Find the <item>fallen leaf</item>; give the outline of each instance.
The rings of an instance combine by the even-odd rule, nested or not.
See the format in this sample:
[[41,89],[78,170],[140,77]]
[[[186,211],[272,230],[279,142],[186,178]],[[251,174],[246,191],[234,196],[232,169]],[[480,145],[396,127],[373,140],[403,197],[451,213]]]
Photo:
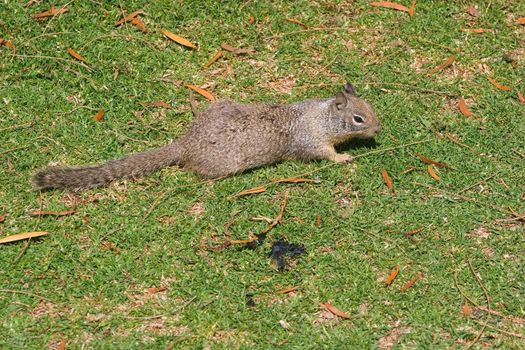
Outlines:
[[466,303],[465,303],[462,308],[462,312],[463,316],[468,317],[472,314],[472,308]]
[[328,303],[320,303],[320,306],[331,313],[342,318],[346,318],[347,319],[351,317],[346,313],[337,308],[330,303],[326,302]]
[[378,345],[379,349],[383,349],[390,350],[394,348],[399,341],[402,336],[411,332],[411,327],[401,327],[401,320],[396,320],[393,324],[388,334],[382,337],[378,341]]
[[432,165],[428,165],[427,170],[428,174],[437,181],[439,181],[441,180],[439,176],[436,173]]
[[521,17],[520,19],[519,17],[516,21],[517,24],[525,25],[525,17]]
[[221,46],[224,50],[240,55],[245,54],[250,54],[255,52],[255,50],[251,49],[236,48],[229,45],[225,43],[222,43]]
[[455,56],[454,55],[450,55],[445,62],[437,66],[430,71],[429,70],[429,75],[431,75],[444,69],[449,66],[454,62],[455,58]]
[[448,168],[449,167],[447,164],[435,161],[426,157],[426,156],[416,153],[416,156],[422,161],[427,164],[433,165],[444,168]]
[[130,14],[127,15],[120,20],[115,23],[115,27],[117,27],[127,22],[131,21],[139,15],[142,14],[144,14],[144,12],[141,8],[140,10],[135,11]]
[[58,217],[65,216],[77,213],[77,211],[75,210],[70,210],[57,212],[53,211],[43,211],[37,210],[39,211],[34,211],[28,214],[31,216],[56,216]]
[[406,233],[406,235],[411,236],[412,236],[420,232],[425,228],[422,227],[420,228],[414,229]]
[[394,193],[393,183],[391,178],[388,173],[386,169],[380,170],[385,184],[389,190],[393,193]]
[[187,87],[193,90],[206,98],[211,101],[215,100],[214,96],[212,94],[205,90],[201,88],[194,85],[189,84]]
[[317,215],[316,217],[316,221],[315,223],[318,228],[321,227],[321,219],[320,215]]
[[171,109],[172,107],[167,103],[163,101],[150,101],[141,103],[144,107],[159,107],[167,109]]
[[266,191],[266,187],[264,186],[261,186],[257,187],[241,191],[232,197],[239,197],[247,195],[261,193]]
[[105,113],[104,109],[100,109],[95,115],[94,118],[95,120],[101,122],[99,121],[103,121],[105,114]]
[[296,183],[309,182],[313,182],[317,183],[320,181],[306,178],[302,178],[290,177],[288,178],[283,178],[272,180],[272,182],[277,183]]
[[166,30],[162,30],[162,32],[165,36],[179,44],[190,48],[195,49],[198,47],[186,39],[179,36]]
[[458,105],[460,112],[466,117],[472,117],[473,115],[473,114],[469,109],[463,97],[462,97],[459,102]]
[[279,293],[286,294],[296,291],[298,288],[299,290],[299,286],[293,286],[295,287],[286,288],[279,291]]
[[461,32],[476,33],[484,33],[486,30],[482,28],[461,28],[460,30]]
[[88,63],[86,59],[82,56],[72,49],[71,48],[67,48],[68,53],[73,57],[76,59],[85,63]]
[[6,40],[2,38],[0,38],[0,46],[2,46],[2,45],[7,47],[11,49],[14,49],[14,46],[11,40]]
[[403,286],[400,290],[400,292],[404,292],[410,288],[414,285],[416,281],[422,277],[422,273],[421,272],[417,272],[415,276]]
[[253,15],[250,15],[249,20],[249,24],[253,24],[255,21],[255,19]]
[[5,237],[5,238],[0,239],[0,244],[12,242],[30,238],[33,238],[43,236],[48,234],[48,232],[46,231],[40,231],[36,232],[30,232],[17,234]]
[[212,58],[209,62],[204,65],[205,70],[208,67],[219,59],[222,55],[222,51],[218,51]]
[[53,6],[48,10],[37,14],[34,14],[32,15],[33,19],[40,19],[54,16],[68,12],[70,10],[66,7],[63,7],[58,9]]
[[396,264],[395,268],[393,269],[387,278],[384,283],[385,287],[391,284],[393,281],[397,276],[399,272],[399,265]]
[[405,12],[410,13],[410,9],[409,8],[398,3],[396,3],[385,1],[381,1],[377,2],[373,2],[369,4],[372,6],[389,8]]
[[504,85],[501,84],[496,81],[492,78],[488,76],[487,77],[487,78],[491,84],[495,86],[497,88],[504,91],[510,91],[511,89],[511,87]]
[[160,292],[166,291],[167,289],[167,287],[152,287],[150,288],[146,288],[146,292],[151,295],[156,294]]
[[305,25],[305,24],[298,20],[293,18],[288,19],[287,17],[286,21],[296,24],[306,29],[309,27]]
[[525,98],[522,93],[518,90],[517,93],[517,97],[519,101],[523,104],[525,104]]
[[58,345],[56,349],[57,350],[65,350],[66,346],[66,342],[63,338]]
[[411,4],[411,6],[408,13],[409,13],[410,16],[413,17],[415,13],[415,10],[416,0],[413,0]]
[[138,29],[145,33],[149,32],[148,31],[148,30],[145,25],[145,24],[141,19],[137,17],[138,18],[134,18],[131,20],[131,24],[135,25]]
[[479,11],[476,6],[472,5],[468,7],[467,10],[466,10],[469,15],[473,17],[478,18],[480,15]]
[[4,222],[6,218],[6,216],[4,215],[0,215],[0,223]]

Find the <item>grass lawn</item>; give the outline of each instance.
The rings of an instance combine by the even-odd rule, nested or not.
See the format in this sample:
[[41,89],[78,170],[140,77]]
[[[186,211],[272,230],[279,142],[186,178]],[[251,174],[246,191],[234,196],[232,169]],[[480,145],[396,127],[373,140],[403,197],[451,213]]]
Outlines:
[[[368,1],[85,1],[2,1],[0,12],[0,82],[0,239],[19,232],[48,231],[45,237],[0,245],[0,349],[101,348],[249,349],[436,348],[523,348],[525,340],[525,188],[525,104],[519,100],[518,91],[525,93],[525,26],[517,22],[525,13],[525,1],[418,1],[412,18],[407,12],[371,6]],[[351,164],[289,161],[211,183],[172,167],[136,181],[121,181],[106,188],[74,193],[55,191],[39,193],[29,185],[32,173],[50,164],[88,165],[165,144],[183,134],[192,119],[187,84],[194,84],[218,97],[243,101],[296,102],[307,98],[333,96],[347,80],[354,83],[359,95],[373,104],[384,126],[375,142],[355,143],[343,151],[360,156]],[[219,249],[229,231],[233,240],[244,240],[269,226],[253,217],[276,218],[287,194],[288,202],[281,220],[261,246],[251,250],[238,245]],[[268,256],[272,245],[278,238],[305,245],[306,253],[288,261],[288,267],[280,272]],[[318,182],[269,185],[264,193],[234,198],[234,194],[280,178],[304,176]],[[124,15],[140,9],[147,34],[131,23],[114,26]],[[226,52],[207,68],[202,68],[225,44],[255,51],[244,55]],[[165,29],[197,44],[197,50],[184,47],[163,36]],[[69,11],[39,20],[32,17],[52,7]],[[35,210],[77,212],[62,216],[31,216]],[[448,166],[431,165],[435,178],[418,154]],[[321,305],[330,303],[349,317],[338,317]],[[397,265],[400,271],[389,287],[384,282]],[[391,176],[394,194],[384,183],[383,169]],[[70,56],[68,47],[84,57],[85,63]],[[156,101],[164,101],[170,108],[147,105]],[[100,122],[93,118],[100,109],[106,113]],[[201,109],[207,104],[206,98],[196,95]]]

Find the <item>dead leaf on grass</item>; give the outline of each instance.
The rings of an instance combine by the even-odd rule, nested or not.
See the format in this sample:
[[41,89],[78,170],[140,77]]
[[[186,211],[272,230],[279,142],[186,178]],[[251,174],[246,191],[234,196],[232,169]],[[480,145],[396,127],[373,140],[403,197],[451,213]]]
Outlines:
[[381,7],[393,9],[400,11],[402,11],[410,14],[410,9],[407,7],[398,3],[391,2],[387,1],[381,1],[377,2],[371,2],[370,5],[376,7]]
[[212,58],[209,62],[207,62],[204,66],[205,69],[209,67],[210,66],[219,59],[222,55],[222,51],[218,51]]
[[454,56],[453,54],[449,56],[445,62],[437,66],[431,70],[429,71],[429,75],[435,74],[436,73],[446,68],[452,64],[455,60],[455,54]]
[[259,186],[257,187],[241,191],[233,196],[235,198],[247,195],[261,193],[266,191],[266,187],[264,186]]
[[103,121],[105,115],[105,111],[104,109],[100,109],[95,115],[94,118],[95,120],[100,122]]
[[8,243],[26,239],[39,237],[42,236],[46,235],[49,233],[46,231],[39,231],[35,232],[30,232],[17,234],[5,237],[1,239],[0,240],[0,244]]
[[143,14],[144,14],[144,12],[141,8],[140,10],[135,11],[125,16],[121,19],[115,23],[115,27],[117,27],[127,22],[129,22],[136,18],[138,15]]
[[503,85],[499,83],[491,77],[487,76],[487,78],[491,84],[497,88],[498,89],[505,91],[510,91],[511,89],[511,87],[504,85]]
[[385,184],[390,191],[394,194],[394,191],[393,182],[391,178],[386,169],[384,169],[380,171]]
[[466,303],[462,306],[462,312],[463,316],[467,317],[471,316],[472,312],[472,308]]
[[390,350],[395,346],[403,335],[411,332],[411,327],[401,327],[401,321],[397,320],[392,326],[388,334],[380,338],[378,342],[378,347],[381,349],[386,349]]
[[384,283],[385,287],[391,284],[398,274],[399,272],[399,265],[396,264],[395,268],[393,269],[387,278]]
[[428,165],[427,170],[428,174],[437,181],[439,181],[441,180],[439,176],[437,175],[433,166],[432,165]]
[[30,213],[28,214],[31,216],[56,216],[58,217],[65,216],[77,213],[77,211],[75,210],[59,211],[61,212],[51,211],[42,211],[38,210]]
[[479,34],[484,33],[489,31],[491,31],[486,29],[480,28],[461,28],[460,30],[461,32],[470,33],[475,33]]
[[162,30],[162,33],[167,37],[173,41],[179,44],[189,48],[196,49],[197,47],[196,45],[192,43],[188,40],[184,38],[166,30]]
[[205,211],[205,207],[203,202],[196,202],[198,203],[194,203],[187,211],[190,215],[195,216],[201,216]]
[[222,43],[221,46],[225,51],[231,52],[238,55],[249,54],[251,54],[255,52],[255,50],[250,48],[246,49],[240,48],[236,48],[225,43]]
[[525,17],[521,17],[520,19],[519,17],[516,21],[517,24],[525,25]]
[[5,46],[9,48],[14,50],[14,46],[11,40],[6,40],[2,38],[0,38],[0,46]]
[[440,162],[438,162],[428,158],[425,156],[418,153],[416,153],[416,156],[422,161],[427,164],[433,165],[444,168],[448,168],[449,167],[447,164]]
[[216,100],[215,99],[215,98],[211,93],[206,90],[199,87],[195,85],[189,84],[187,87],[198,93],[206,98],[210,101]]
[[172,107],[167,103],[163,101],[150,101],[141,103],[144,107],[158,107],[167,109],[171,109]]
[[470,5],[466,10],[467,13],[471,16],[475,18],[478,18],[480,15],[480,13],[476,5]]
[[517,93],[517,97],[520,103],[525,104],[525,98],[522,93],[518,90]]
[[88,63],[86,59],[82,56],[72,49],[68,47],[67,50],[70,55],[76,59],[85,63]]
[[146,290],[145,290],[147,294],[151,295],[166,291],[169,288],[165,287],[149,287],[151,288],[146,288]]
[[33,14],[32,17],[34,19],[41,19],[54,16],[68,12],[70,10],[66,7],[58,8],[56,8],[53,6],[48,10],[37,14]]
[[464,116],[469,118],[473,116],[473,114],[468,107],[463,97],[461,97],[459,102],[458,105],[460,111]]
[[282,289],[280,290],[279,293],[286,294],[293,292],[294,292],[299,289],[299,286],[295,286],[293,287]]
[[320,303],[320,306],[331,313],[337,316],[342,318],[349,319],[350,317],[347,313],[337,308],[330,303],[328,302],[326,303]]
[[288,21],[288,22],[296,24],[304,28],[305,29],[306,29],[309,27],[300,21],[294,18],[287,18],[286,21]]
[[6,217],[5,215],[0,215],[0,223],[3,223],[5,221]]
[[131,24],[132,24],[144,33],[147,33],[148,31],[148,30],[145,25],[145,24],[140,18],[136,17],[131,20]]
[[58,345],[56,349],[57,350],[65,350],[66,346],[66,340],[62,339]]
[[403,286],[400,290],[400,292],[404,292],[413,286],[416,282],[416,281],[422,277],[422,273],[421,272],[417,272],[415,276]]

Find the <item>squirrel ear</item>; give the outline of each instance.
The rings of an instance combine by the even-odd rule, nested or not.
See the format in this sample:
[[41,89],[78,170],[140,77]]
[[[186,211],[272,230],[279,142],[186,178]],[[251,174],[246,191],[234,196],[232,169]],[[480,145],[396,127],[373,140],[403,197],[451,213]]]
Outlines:
[[337,93],[334,101],[333,104],[337,110],[340,110],[344,108],[347,104],[347,99],[345,95],[343,93],[339,92],[340,93]]
[[356,92],[354,86],[349,82],[347,82],[344,87],[344,92],[350,95],[356,96]]

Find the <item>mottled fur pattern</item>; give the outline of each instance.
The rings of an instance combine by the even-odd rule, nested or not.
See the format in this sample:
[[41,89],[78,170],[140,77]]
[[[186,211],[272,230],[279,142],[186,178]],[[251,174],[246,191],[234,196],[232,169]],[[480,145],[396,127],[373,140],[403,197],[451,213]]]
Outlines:
[[371,106],[365,101],[355,96],[355,90],[351,84],[347,84],[342,92],[338,93],[335,98],[325,99],[313,99],[289,105],[280,105],[259,103],[253,104],[241,104],[230,101],[220,101],[212,103],[202,112],[198,114],[186,134],[169,145],[108,162],[99,166],[75,168],[65,168],[51,167],[36,174],[33,179],[35,187],[42,190],[56,188],[79,189],[103,186],[117,179],[139,177],[171,165],[177,165],[186,170],[192,171],[205,178],[215,178],[227,176],[251,169],[289,159],[311,160],[318,159],[328,159],[339,162],[352,160],[349,155],[336,153],[334,146],[354,138],[372,138],[380,131],[381,126]]

